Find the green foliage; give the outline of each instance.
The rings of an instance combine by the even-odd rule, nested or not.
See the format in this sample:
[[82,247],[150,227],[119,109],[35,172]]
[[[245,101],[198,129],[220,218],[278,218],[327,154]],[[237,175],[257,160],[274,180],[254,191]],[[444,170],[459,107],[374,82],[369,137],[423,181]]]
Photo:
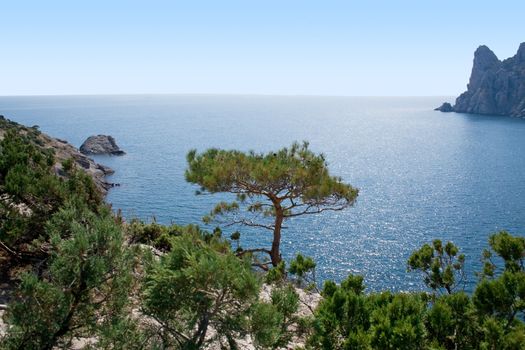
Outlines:
[[[211,149],[201,154],[191,151],[187,157],[189,167],[186,173],[187,181],[201,185],[206,191],[215,192],[234,192],[247,197],[257,194],[252,190],[280,190],[277,194],[295,189],[295,193],[289,195],[313,204],[328,197],[334,197],[333,200],[344,199],[353,202],[358,192],[350,186],[343,184],[339,178],[329,176],[324,156],[315,154],[309,150],[307,143],[300,144],[294,143],[292,147],[265,154],[258,154],[251,152],[247,154],[237,151],[228,151]],[[253,210],[262,210],[256,206],[262,203],[254,203]],[[253,188],[243,182],[250,181]]]
[[162,325],[163,339],[168,339],[172,347],[178,344],[184,349],[201,348],[205,343],[209,328],[213,327],[217,332],[215,340],[228,342],[244,334],[249,312],[249,305],[257,299],[259,288],[259,282],[252,271],[249,262],[240,260],[230,252],[217,251],[199,235],[187,233],[172,239],[172,248],[160,261],[152,263],[146,274],[143,293],[144,314],[151,316]]
[[422,348],[424,343],[425,329],[423,322],[425,309],[425,304],[419,295],[406,294],[402,293],[393,295],[387,293],[386,297],[381,296],[376,308],[371,315],[371,344],[374,349],[415,349]]
[[477,335],[479,330],[477,324],[478,320],[471,300],[468,295],[462,292],[459,292],[448,295],[444,295],[437,299],[428,311],[426,318],[426,325],[429,341],[434,344],[438,344],[447,349],[477,349],[479,345],[479,338]]
[[350,275],[339,287],[332,282],[326,282],[322,293],[323,297],[315,313],[313,333],[308,342],[313,348],[336,349],[364,349],[369,347],[370,339],[369,331],[371,323],[371,314],[372,310],[367,296],[362,294],[364,287],[362,284],[362,277],[359,277]]
[[424,281],[427,286],[435,291],[444,289],[448,294],[452,293],[465,278],[464,269],[465,256],[461,254],[458,255],[459,249],[450,241],[443,247],[441,240],[434,240],[431,245],[427,244],[423,245],[420,249],[412,253],[408,261],[408,271],[419,270],[424,274]]
[[503,324],[494,318],[485,318],[482,324],[482,329],[481,340],[479,348],[482,349],[522,350],[525,348],[525,330],[521,324],[521,326],[510,331],[506,330]]
[[317,265],[311,257],[305,257],[301,254],[298,253],[295,258],[291,260],[289,270],[290,273],[300,278],[305,278],[306,275],[314,270]]
[[509,324],[513,321],[516,315],[525,311],[525,274],[519,273],[504,272],[502,276],[493,280],[489,280],[485,279],[480,282],[477,287],[474,294],[473,300],[476,307],[479,312],[484,315],[489,315],[506,320],[508,320]]
[[159,224],[154,221],[149,223],[136,219],[132,219],[130,223],[124,225],[126,236],[130,238],[131,243],[136,244],[138,243],[152,246],[163,252],[171,251],[174,240],[172,238],[181,236],[186,234],[198,237],[219,251],[225,252],[229,251],[229,244],[221,238],[222,236],[220,229],[216,229],[211,233],[202,229],[197,225],[190,224],[185,226],[174,224],[167,226]]
[[73,337],[86,333],[95,334],[101,330],[109,328],[124,317],[122,311],[128,300],[128,291],[131,281],[130,271],[132,259],[129,251],[125,249],[121,230],[108,210],[102,210],[96,214],[92,212],[80,201],[68,201],[64,208],[55,213],[46,226],[52,247],[49,265],[43,277],[28,273],[22,276],[21,284],[8,308],[7,319],[10,326],[5,342],[7,348],[51,349],[55,345],[67,346]]
[[235,242],[236,242],[236,251],[237,253],[241,253],[243,249],[241,248],[240,243],[241,234],[239,231],[235,231],[230,235],[230,239]]
[[316,274],[315,273],[316,264],[311,257],[305,257],[301,254],[297,254],[295,258],[290,261],[289,273],[297,277],[297,280],[300,286],[303,286],[310,290],[314,289],[318,291],[317,288]]
[[291,331],[292,327],[300,323],[301,319],[295,315],[299,307],[299,296],[292,285],[288,284],[282,285],[272,288],[270,302],[258,302],[253,306],[251,314],[251,332],[256,346],[262,348],[276,349],[287,345],[290,341],[293,335],[300,335]]
[[274,345],[279,343],[281,335],[281,325],[283,324],[284,318],[282,314],[278,311],[276,306],[271,303],[257,303],[252,307],[251,314],[251,332],[253,335],[255,346],[262,348],[274,348]]
[[152,331],[140,323],[139,320],[128,317],[123,317],[116,320],[104,327],[98,329],[98,338],[94,348],[99,349],[124,349],[128,350],[161,349],[159,344],[150,342],[156,336]]
[[126,235],[129,237],[132,243],[138,243],[150,245],[162,251],[169,251],[171,248],[171,244],[170,237],[178,236],[182,234],[184,228],[177,225],[166,226],[158,224],[154,221],[149,224],[134,218],[130,223],[125,226]]
[[233,241],[238,241],[240,239],[241,235],[239,231],[236,231],[231,234],[230,239],[235,240]]
[[204,220],[206,222],[222,217],[227,223],[244,225],[267,229],[273,232],[272,249],[267,251],[275,268],[281,260],[280,247],[281,232],[283,221],[289,218],[303,215],[320,213],[329,210],[341,210],[353,204],[357,197],[358,190],[342,182],[341,178],[330,175],[323,155],[313,153],[306,142],[302,144],[295,143],[289,148],[284,148],[278,151],[262,154],[210,149],[200,154],[193,150],[187,154],[188,168],[185,173],[187,181],[201,186],[201,193],[206,191],[211,193],[228,192],[236,195],[238,200],[231,203],[220,202]]
[[269,284],[279,284],[285,281],[286,279],[286,265],[284,261],[281,261],[276,267],[270,268],[267,272],[265,276],[265,282]]
[[272,304],[276,306],[278,311],[282,314],[285,320],[290,320],[299,307],[299,296],[291,284],[286,284],[286,285],[279,287],[273,289],[271,295],[271,300]]
[[[525,349],[525,326],[523,321],[525,309],[525,276],[521,262],[524,255],[523,239],[503,232],[491,236],[489,242],[492,250],[484,253],[484,258],[491,257],[493,251],[503,263],[503,269],[492,263],[491,274],[484,276],[471,296],[461,292],[446,294],[430,297],[425,294],[402,293],[394,294],[387,292],[365,295],[362,276],[350,276],[339,285],[326,280],[322,293],[323,298],[315,312],[312,333],[308,340],[308,346],[313,349],[517,349]],[[444,277],[447,266],[454,270],[463,269],[463,260],[458,253],[458,249],[451,244],[442,246],[440,241],[434,241],[433,246],[426,245],[412,255],[409,261],[410,268],[428,272],[428,282],[431,287],[453,289],[453,280]],[[494,271],[502,271],[497,277]]]
[[9,245],[16,246],[22,243],[30,241],[42,234],[43,223],[48,219],[49,215],[61,205],[64,199],[64,190],[56,177],[51,174],[47,159],[53,154],[45,154],[41,151],[28,140],[27,136],[20,135],[13,129],[8,130],[0,144],[0,188],[2,195],[0,202],[0,240]]
[[[502,348],[524,348],[524,343],[517,347],[514,340],[525,338],[525,333],[523,321],[525,314],[525,273],[523,262],[525,255],[525,239],[521,237],[515,237],[504,231],[489,236],[489,242],[491,250],[485,250],[483,254],[484,262],[484,269],[479,282],[474,292],[472,299],[481,319],[484,336],[483,347],[490,348],[496,345]],[[502,267],[496,264],[500,261],[504,262]],[[492,259],[494,254],[496,254],[496,263]]]
[[476,340],[476,328],[474,312],[469,299],[465,294],[459,293],[438,298],[436,303],[429,308],[424,294],[397,293],[386,292],[375,294],[363,294],[362,279],[351,276],[339,286],[331,282],[325,284],[323,291],[323,298],[315,312],[315,316],[312,335],[308,338],[308,345],[314,349],[419,349],[427,348],[460,349],[477,348],[471,341]]
[[[492,257],[494,253],[502,259],[504,263],[504,267],[503,271],[511,272],[512,273],[524,271],[525,247],[525,238],[512,236],[507,231],[501,231],[495,234],[494,234],[489,237],[489,243],[492,250],[486,250],[483,252],[484,266],[482,277],[494,277],[498,271],[497,266],[492,260]],[[499,270],[501,273],[502,269]]]
[[50,349],[54,346],[68,346],[73,336],[100,334],[99,339],[104,339],[101,330],[110,330],[124,318],[122,312],[127,301],[130,282],[131,251],[125,248],[121,228],[105,205],[91,178],[77,168],[72,160],[63,161],[64,178],[59,178],[52,167],[55,163],[53,151],[46,148],[37,128],[25,128],[2,118],[0,127],[6,132],[0,144],[0,247],[12,261],[4,267],[17,267],[16,263],[33,270],[17,276],[19,284],[8,307],[5,319],[9,324],[9,330],[2,342],[2,348]]
[[19,287],[15,296],[15,302],[10,305],[6,318],[7,322],[14,327],[9,330],[1,348],[10,349],[19,349],[26,348],[41,349],[48,348],[56,343],[54,336],[60,328],[60,320],[66,319],[68,312],[68,301],[58,286],[40,281],[36,275],[32,274],[25,274],[22,277]]
[[54,174],[52,167],[55,162],[53,151],[39,146],[34,142],[38,139],[30,128],[25,130],[13,123],[9,124],[3,119],[2,126],[8,130],[0,144],[0,240],[10,251],[19,253],[26,252],[28,246],[35,240],[46,241],[49,237],[44,229],[45,223],[49,218],[63,206],[66,201],[73,197],[79,197],[91,210],[96,211],[103,201],[90,177],[75,168],[72,164],[67,169],[65,181]]

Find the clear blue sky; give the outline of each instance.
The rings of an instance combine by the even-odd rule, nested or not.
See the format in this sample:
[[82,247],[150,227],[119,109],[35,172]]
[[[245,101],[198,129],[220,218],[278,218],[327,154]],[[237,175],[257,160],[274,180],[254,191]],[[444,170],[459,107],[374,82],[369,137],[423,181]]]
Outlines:
[[0,95],[147,93],[214,93],[408,96],[423,95],[455,95],[464,90],[470,73],[473,51],[481,44],[487,44],[501,59],[514,55],[520,43],[525,41],[525,1],[401,0],[369,1],[292,0],[138,1],[95,0],[41,1],[12,0],[0,2]]

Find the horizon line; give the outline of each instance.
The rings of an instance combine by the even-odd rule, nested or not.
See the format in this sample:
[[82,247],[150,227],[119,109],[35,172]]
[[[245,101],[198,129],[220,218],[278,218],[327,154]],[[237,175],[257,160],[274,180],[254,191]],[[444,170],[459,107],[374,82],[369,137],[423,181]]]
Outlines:
[[97,97],[140,96],[250,96],[273,97],[359,97],[363,98],[368,97],[403,98],[424,97],[449,97],[447,98],[458,96],[453,94],[417,95],[355,95],[333,94],[285,94],[263,93],[219,93],[191,92],[184,93],[176,92],[154,93],[146,92],[144,93],[73,93],[39,94],[16,94],[0,95],[0,98],[15,97]]

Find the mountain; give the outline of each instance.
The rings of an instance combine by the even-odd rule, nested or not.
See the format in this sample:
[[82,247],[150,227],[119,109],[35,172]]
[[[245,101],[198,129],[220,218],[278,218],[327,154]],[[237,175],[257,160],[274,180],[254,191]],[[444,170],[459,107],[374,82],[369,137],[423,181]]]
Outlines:
[[[486,46],[481,46],[475,51],[472,70],[469,82],[467,86],[467,91],[461,94],[456,100],[455,104],[452,108],[454,112],[479,114],[502,115],[506,116],[525,117],[525,42],[520,45],[516,55],[510,58],[500,61],[494,53]],[[437,110],[444,110],[440,108]]]

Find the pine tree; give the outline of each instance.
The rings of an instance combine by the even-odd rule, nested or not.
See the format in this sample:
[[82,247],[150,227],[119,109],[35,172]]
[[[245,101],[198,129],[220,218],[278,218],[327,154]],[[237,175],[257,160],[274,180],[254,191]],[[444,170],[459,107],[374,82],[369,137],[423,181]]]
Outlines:
[[255,251],[269,254],[273,267],[277,266],[281,260],[280,246],[283,222],[290,218],[330,211],[342,210],[352,205],[357,198],[358,190],[347,184],[343,183],[341,178],[330,176],[324,156],[313,153],[308,147],[308,142],[301,144],[295,143],[289,148],[284,148],[278,151],[262,154],[210,149],[200,154],[193,150],[187,155],[188,167],[186,174],[187,181],[201,186],[201,190],[212,193],[228,192],[236,195],[237,200],[230,203],[220,202],[205,220],[206,222],[222,217],[227,224],[238,224],[270,230],[274,234],[271,249],[256,249]]

